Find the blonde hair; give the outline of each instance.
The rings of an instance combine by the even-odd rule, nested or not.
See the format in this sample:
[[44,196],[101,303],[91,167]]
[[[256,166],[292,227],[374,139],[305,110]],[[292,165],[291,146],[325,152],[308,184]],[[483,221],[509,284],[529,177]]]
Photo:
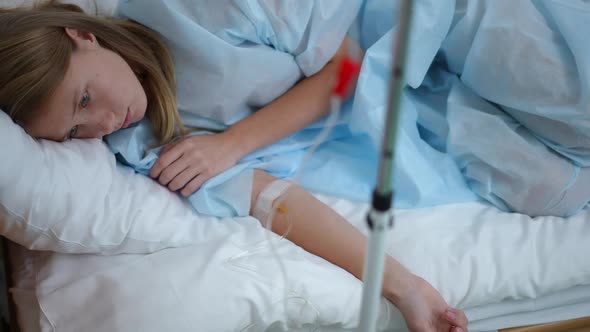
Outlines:
[[75,45],[65,32],[65,28],[73,28],[94,34],[101,46],[118,54],[128,63],[140,81],[146,93],[148,100],[147,116],[152,123],[155,134],[161,143],[168,143],[175,135],[185,132],[176,105],[174,68],[170,54],[154,32],[135,22],[87,15],[78,6],[59,4],[52,1],[30,9],[0,9],[0,107],[15,121],[22,124],[34,116],[33,111],[50,96],[64,78]]

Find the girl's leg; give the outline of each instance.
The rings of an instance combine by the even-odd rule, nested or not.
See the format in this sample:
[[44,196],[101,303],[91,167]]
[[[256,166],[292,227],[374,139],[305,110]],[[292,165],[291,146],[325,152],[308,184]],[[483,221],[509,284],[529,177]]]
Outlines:
[[[287,212],[275,214],[272,224],[272,231],[282,236],[288,231],[286,238],[308,251],[325,259],[343,268],[359,279],[362,279],[366,249],[366,237],[333,210],[296,185],[292,185],[288,190],[286,199],[282,202]],[[452,326],[457,326],[466,332],[467,320],[461,311],[450,308],[435,290],[427,282],[411,273],[397,261],[388,255],[385,263],[384,280],[382,291],[383,295],[400,309],[412,331],[450,331]],[[276,179],[263,171],[255,171],[252,198],[252,212],[259,193],[269,184]],[[455,317],[446,317],[447,312],[453,313]],[[451,331],[460,331],[456,327]],[[262,220],[262,216],[254,216]]]

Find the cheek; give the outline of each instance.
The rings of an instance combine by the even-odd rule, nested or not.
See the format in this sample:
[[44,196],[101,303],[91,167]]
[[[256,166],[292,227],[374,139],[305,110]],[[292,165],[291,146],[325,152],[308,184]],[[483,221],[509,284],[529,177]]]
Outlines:
[[78,132],[78,138],[101,138],[106,135],[112,133],[115,128],[115,118],[113,113],[105,111],[94,109],[87,110],[92,113],[92,117],[87,117],[80,125]]
[[[113,96],[116,96],[116,101],[113,102],[125,111],[129,106],[133,111],[136,118],[140,118],[144,116],[147,108],[147,98],[146,93],[139,79],[124,59],[117,55],[112,58],[111,75],[112,75],[111,86]],[[118,82],[114,84],[113,82]]]
[[130,67],[124,59],[117,55],[111,54],[109,70],[109,79],[106,86],[110,91],[110,95],[113,97],[112,102],[118,108],[122,108],[126,110],[130,103],[136,99],[138,85],[140,86],[138,79]]
[[95,127],[97,131],[102,133],[104,134],[109,132],[112,131],[116,120],[115,114],[112,112],[108,111],[107,112],[105,108],[104,111],[102,111],[96,114],[96,116],[94,120],[94,126],[91,127]]
[[145,114],[148,104],[147,96],[145,90],[141,84],[139,86],[140,110]]
[[131,108],[133,109],[133,113],[135,120],[139,120],[139,119],[144,117],[147,109],[148,103],[146,92],[143,86],[139,80],[134,76],[134,81],[131,85],[133,88],[131,92],[132,99]]

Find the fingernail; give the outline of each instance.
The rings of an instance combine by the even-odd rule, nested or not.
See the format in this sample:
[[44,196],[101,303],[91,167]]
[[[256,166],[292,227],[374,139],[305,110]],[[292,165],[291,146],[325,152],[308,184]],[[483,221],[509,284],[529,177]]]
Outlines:
[[456,317],[455,313],[451,312],[452,311],[447,311],[446,313],[447,317],[451,320],[455,320],[456,318]]
[[455,332],[462,332],[463,331],[460,327],[456,327]]

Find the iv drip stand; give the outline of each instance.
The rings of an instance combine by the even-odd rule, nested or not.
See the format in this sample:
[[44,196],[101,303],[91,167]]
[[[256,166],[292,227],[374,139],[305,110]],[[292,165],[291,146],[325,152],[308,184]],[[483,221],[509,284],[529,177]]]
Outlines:
[[367,244],[368,248],[365,260],[363,289],[359,332],[375,332],[379,312],[384,268],[385,254],[388,233],[393,227],[392,200],[393,196],[392,183],[392,176],[401,100],[401,95],[404,85],[404,73],[411,20],[413,0],[401,0],[397,34],[394,34],[392,68],[388,102],[388,111],[386,116],[385,131],[379,169],[377,185],[373,194],[372,207],[367,216],[367,221],[370,233]]

